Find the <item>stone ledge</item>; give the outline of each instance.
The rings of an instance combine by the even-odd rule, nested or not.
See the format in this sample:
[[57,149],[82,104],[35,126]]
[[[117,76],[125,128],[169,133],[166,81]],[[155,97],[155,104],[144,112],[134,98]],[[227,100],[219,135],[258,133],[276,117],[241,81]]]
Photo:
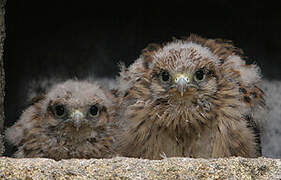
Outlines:
[[208,159],[174,158],[170,158],[162,160],[153,160],[126,158],[120,157],[109,159],[98,159],[82,160],[76,159],[56,161],[49,159],[38,158],[28,159],[16,159],[4,157],[0,157],[0,179],[85,179],[281,179],[281,159],[257,158],[258,159],[234,158]]

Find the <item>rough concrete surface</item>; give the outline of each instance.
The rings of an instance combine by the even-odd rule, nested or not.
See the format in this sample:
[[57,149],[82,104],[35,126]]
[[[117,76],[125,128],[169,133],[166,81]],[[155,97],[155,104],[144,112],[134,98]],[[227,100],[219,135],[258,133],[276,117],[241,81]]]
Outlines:
[[265,158],[249,159],[243,158],[209,159],[171,158],[160,160],[153,160],[126,158],[120,157],[109,159],[100,159],[80,160],[76,159],[56,161],[49,159],[41,159],[37,158],[31,159],[15,159],[4,157],[0,158],[0,178],[3,179],[281,179],[281,159],[269,159]]

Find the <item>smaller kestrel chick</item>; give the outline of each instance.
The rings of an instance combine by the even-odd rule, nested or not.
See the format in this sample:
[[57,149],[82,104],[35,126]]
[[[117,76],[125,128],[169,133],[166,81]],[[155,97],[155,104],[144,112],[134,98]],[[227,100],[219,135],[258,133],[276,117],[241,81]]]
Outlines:
[[44,96],[24,111],[21,116],[18,122],[11,127],[6,132],[6,138],[8,142],[18,147],[18,150],[13,157],[22,158],[38,157],[51,158],[56,160],[74,158],[111,158],[114,154],[112,147],[113,140],[111,125],[112,119],[111,115],[112,101],[110,93],[103,89],[97,84],[93,84],[86,81],[79,81],[70,80],[57,84],[50,89]]

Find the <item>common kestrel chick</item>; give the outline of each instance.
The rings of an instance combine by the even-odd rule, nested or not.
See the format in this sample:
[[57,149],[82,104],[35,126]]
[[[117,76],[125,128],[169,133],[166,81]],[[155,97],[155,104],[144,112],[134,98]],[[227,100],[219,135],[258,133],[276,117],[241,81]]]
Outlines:
[[23,112],[18,122],[6,131],[6,138],[9,142],[18,147],[18,151],[13,155],[18,158],[27,157],[38,157],[51,158],[56,160],[74,158],[108,158],[113,156],[112,144],[114,140],[111,127],[112,119],[111,114],[112,100],[109,93],[97,84],[93,84],[86,81],[79,81],[69,80],[55,85],[47,92],[45,96],[39,99],[31,106]]
[[241,50],[235,47],[228,41],[217,39],[205,39],[192,34],[191,36],[182,40],[175,40],[163,45],[151,44],[144,50],[139,58],[128,68],[122,67],[119,79],[119,94],[121,98],[120,111],[121,124],[124,129],[119,138],[121,145],[119,149],[120,153],[125,156],[153,159],[160,159],[164,157],[194,157],[211,158],[235,156],[252,157],[257,157],[261,155],[259,144],[259,136],[258,127],[253,118],[256,111],[265,104],[263,98],[263,92],[258,86],[261,77],[259,68],[255,64],[247,65],[243,59]]

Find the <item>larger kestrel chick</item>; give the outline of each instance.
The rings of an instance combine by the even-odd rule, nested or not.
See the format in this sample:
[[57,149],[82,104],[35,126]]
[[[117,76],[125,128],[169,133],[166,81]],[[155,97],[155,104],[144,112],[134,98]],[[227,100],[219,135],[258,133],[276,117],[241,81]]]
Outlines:
[[113,156],[112,144],[114,140],[110,124],[112,123],[111,109],[113,103],[109,93],[103,89],[97,84],[93,84],[86,81],[80,81],[68,80],[68,81],[54,85],[44,97],[40,99],[23,112],[18,122],[6,131],[6,139],[19,149],[13,156],[20,158],[25,157],[40,157],[51,158],[56,160],[74,158],[108,158]]
[[151,44],[146,48],[138,59],[128,68],[123,67],[119,79],[119,94],[121,98],[120,111],[121,124],[124,129],[119,138],[121,145],[119,149],[120,153],[125,156],[153,159],[160,159],[164,157],[197,157],[210,158],[236,156],[251,157],[256,157],[260,156],[258,128],[253,118],[256,111],[264,105],[263,92],[257,87],[260,80],[260,71],[256,64],[246,65],[240,49],[234,47],[230,42],[217,39],[204,39],[195,35],[191,36],[183,40],[175,40],[164,45]]

